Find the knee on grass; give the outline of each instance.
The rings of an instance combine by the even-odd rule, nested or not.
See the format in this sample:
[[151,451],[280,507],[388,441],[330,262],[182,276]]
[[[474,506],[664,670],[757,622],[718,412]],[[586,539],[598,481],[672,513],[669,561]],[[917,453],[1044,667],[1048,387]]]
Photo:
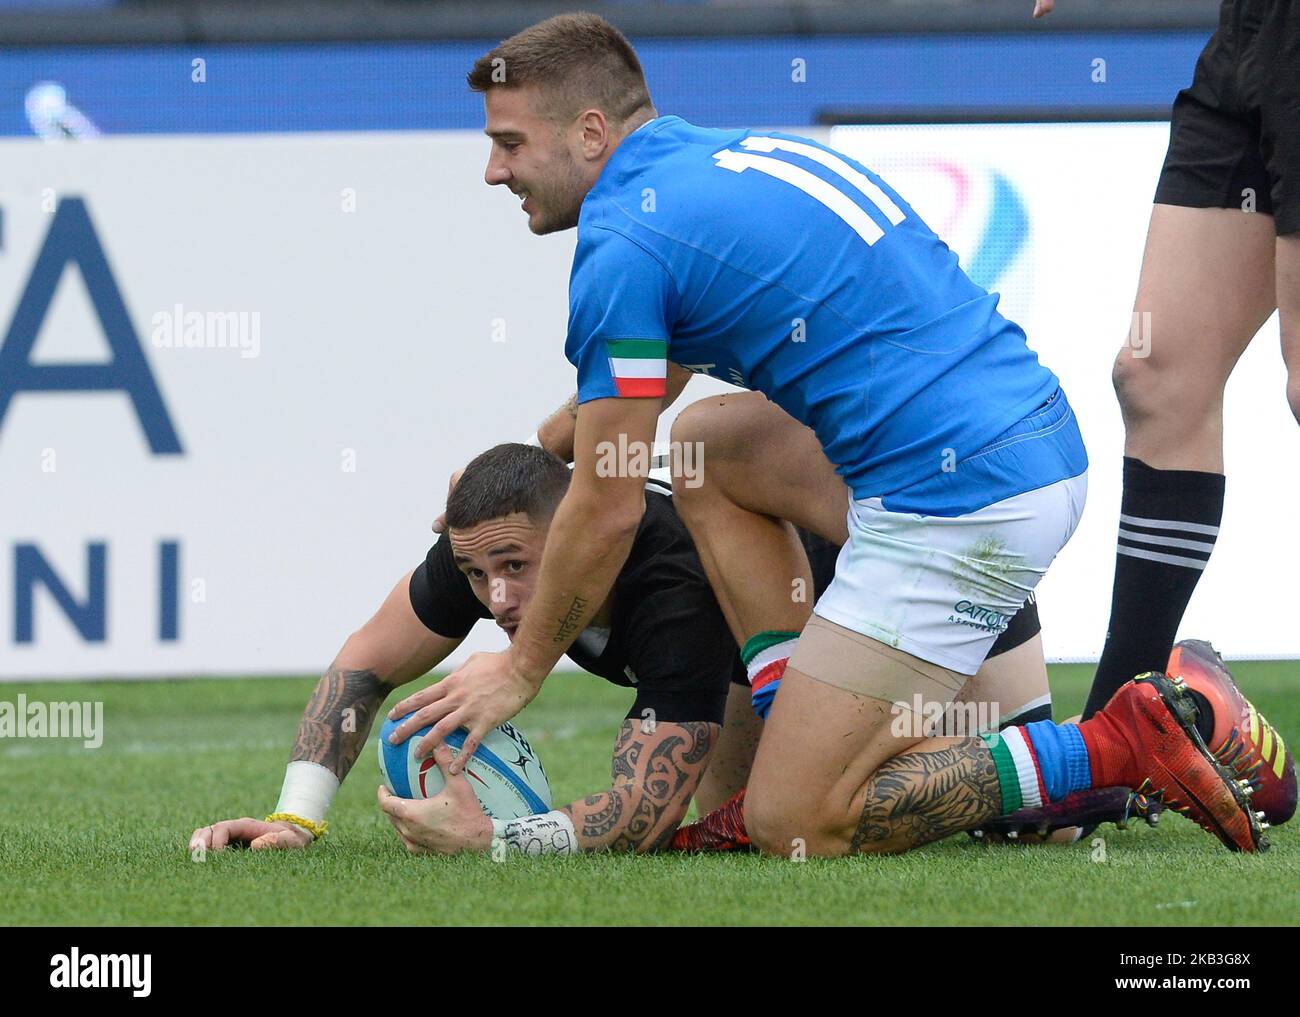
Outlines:
[[808,807],[811,803],[798,802],[765,794],[760,787],[757,796],[752,785],[745,798],[745,825],[751,841],[764,854],[789,857],[836,857],[848,853],[852,830],[847,830],[841,818],[830,815],[828,811]]

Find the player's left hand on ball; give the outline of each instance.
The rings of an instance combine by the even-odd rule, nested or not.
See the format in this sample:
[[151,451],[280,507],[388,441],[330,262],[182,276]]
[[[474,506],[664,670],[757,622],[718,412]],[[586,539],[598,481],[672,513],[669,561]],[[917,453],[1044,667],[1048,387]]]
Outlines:
[[469,732],[459,754],[451,764],[451,773],[460,773],[462,760],[468,760],[489,731],[513,717],[535,697],[537,685],[515,670],[509,650],[501,653],[474,653],[461,667],[441,681],[399,702],[389,714],[390,719],[406,718],[390,735],[391,744],[398,744],[426,725],[434,725],[415,747],[416,758],[425,758],[450,734],[462,726]]
[[220,851],[231,845],[247,846],[255,850],[270,849],[290,849],[307,847],[314,839],[313,835],[303,828],[287,822],[269,823],[247,817],[229,820],[194,830],[189,843],[189,850]]
[[378,789],[378,803],[410,852],[453,854],[468,851],[486,851],[490,849],[493,833],[492,821],[484,814],[475,793],[464,775],[450,773],[452,754],[447,746],[440,744],[434,752],[434,758],[446,782],[442,792],[427,800],[411,800],[394,796],[381,784]]

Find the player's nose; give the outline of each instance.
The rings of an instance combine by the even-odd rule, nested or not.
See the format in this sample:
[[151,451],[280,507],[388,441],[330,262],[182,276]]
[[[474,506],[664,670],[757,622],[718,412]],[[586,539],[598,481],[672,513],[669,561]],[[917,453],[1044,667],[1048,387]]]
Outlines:
[[509,619],[517,614],[519,609],[519,598],[516,592],[508,587],[495,591],[490,602],[489,608],[495,620],[500,621]]
[[484,177],[486,183],[491,186],[506,184],[511,180],[511,172],[493,156],[489,158]]

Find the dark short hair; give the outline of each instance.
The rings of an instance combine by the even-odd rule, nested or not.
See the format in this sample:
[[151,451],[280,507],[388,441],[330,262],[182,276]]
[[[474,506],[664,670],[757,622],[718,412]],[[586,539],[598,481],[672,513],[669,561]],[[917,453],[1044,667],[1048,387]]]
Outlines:
[[620,125],[641,109],[654,109],[639,58],[625,36],[604,19],[592,13],[578,12],[551,17],[510,37],[479,58],[467,76],[469,88],[480,93],[495,88],[540,87],[548,114],[559,123],[567,123],[585,108],[598,107],[614,125]]
[[502,443],[478,455],[465,468],[447,502],[445,518],[448,528],[464,529],[517,512],[524,512],[535,525],[547,523],[567,490],[571,475],[570,470],[558,457],[539,447],[516,443]]

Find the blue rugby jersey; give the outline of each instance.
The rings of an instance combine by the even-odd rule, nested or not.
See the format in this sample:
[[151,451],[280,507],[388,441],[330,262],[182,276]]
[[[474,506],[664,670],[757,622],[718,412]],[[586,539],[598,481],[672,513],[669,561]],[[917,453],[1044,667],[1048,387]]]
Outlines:
[[567,355],[578,371],[578,399],[662,395],[666,360],[762,393],[814,430],[831,462],[858,498],[884,496],[903,489],[978,451],[1041,405],[1059,388],[1057,379],[1028,348],[1023,330],[997,312],[997,299],[967,278],[953,253],[884,181],[861,164],[813,141],[784,134],[698,128],[675,116],[660,116],[621,142],[583,203],[571,279]]

